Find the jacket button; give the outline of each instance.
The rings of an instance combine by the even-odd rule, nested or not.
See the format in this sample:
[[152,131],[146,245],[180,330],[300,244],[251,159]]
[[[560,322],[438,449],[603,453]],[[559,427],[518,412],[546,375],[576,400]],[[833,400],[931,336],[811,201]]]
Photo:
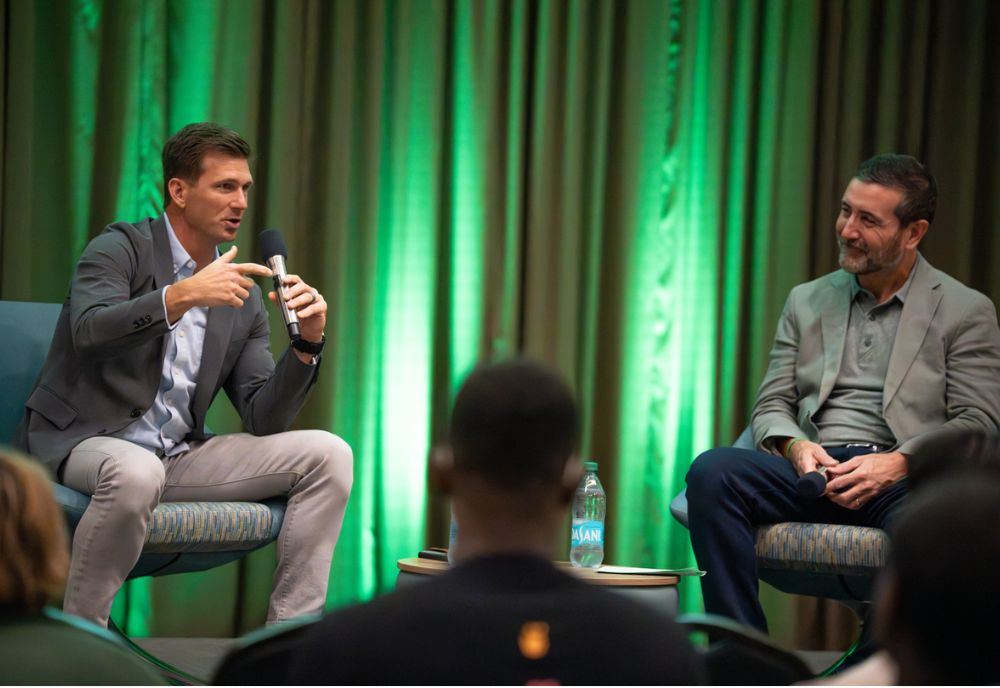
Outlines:
[[139,408],[135,408],[131,410],[130,415],[133,418],[137,418],[141,416],[143,411]]

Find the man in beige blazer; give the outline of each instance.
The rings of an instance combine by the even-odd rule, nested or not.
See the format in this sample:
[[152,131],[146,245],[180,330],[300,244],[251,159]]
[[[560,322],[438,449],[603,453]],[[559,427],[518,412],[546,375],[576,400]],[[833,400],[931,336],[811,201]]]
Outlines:
[[[687,475],[689,519],[693,547],[700,567],[708,573],[702,580],[706,610],[766,631],[766,621],[759,602],[753,532],[757,525],[786,521],[820,522],[885,527],[906,493],[907,457],[931,438],[951,430],[1000,431],[1000,332],[993,302],[931,266],[917,250],[934,216],[937,184],[924,165],[908,155],[880,155],[863,163],[845,191],[836,225],[842,269],[792,289],[779,322],[766,374],[752,412],[753,449],[717,448],[698,456]],[[819,470],[825,472],[826,486],[819,498],[800,495],[795,488],[800,475]]]

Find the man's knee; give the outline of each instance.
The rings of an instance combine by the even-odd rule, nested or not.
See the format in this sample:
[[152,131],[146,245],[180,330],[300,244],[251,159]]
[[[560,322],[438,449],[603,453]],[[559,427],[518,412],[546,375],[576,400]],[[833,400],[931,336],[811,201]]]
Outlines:
[[337,492],[342,494],[346,500],[350,492],[353,480],[353,452],[348,443],[338,436],[324,430],[304,430],[302,440],[308,448],[306,453],[310,456],[313,462],[312,470],[325,481],[330,483]]
[[134,460],[136,457],[110,457],[102,468],[98,492],[105,488],[113,493],[116,511],[123,513],[141,513],[151,511],[159,501],[165,482],[165,472],[162,462],[157,459],[153,460]]
[[719,447],[707,451],[698,456],[691,466],[686,476],[688,503],[702,499],[712,499],[717,497],[725,483],[726,478],[739,469],[746,461],[745,452],[728,447]]

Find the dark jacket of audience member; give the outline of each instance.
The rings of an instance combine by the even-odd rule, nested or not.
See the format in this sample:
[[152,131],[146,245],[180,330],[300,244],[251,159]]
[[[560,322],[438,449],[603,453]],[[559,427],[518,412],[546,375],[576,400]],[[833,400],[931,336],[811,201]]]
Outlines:
[[948,432],[931,440],[908,460],[908,488],[912,494],[928,487],[932,488],[944,479],[961,475],[974,475],[995,485],[1000,485],[1000,436],[991,432]]
[[695,656],[682,631],[670,619],[640,604],[582,581],[550,564],[554,544],[567,542],[565,514],[583,470],[575,453],[578,429],[576,405],[561,377],[539,365],[520,360],[479,368],[466,379],[455,401],[448,447],[434,453],[431,463],[431,480],[451,497],[459,528],[454,568],[437,578],[389,594],[371,603],[335,612],[309,631],[291,660],[290,684],[689,684],[697,681]]
[[996,533],[1000,518],[1000,484],[973,471],[946,478],[914,495],[891,529],[892,555],[881,580],[876,619],[876,635],[897,665],[899,684],[1000,684],[1000,667],[994,657],[1000,613],[1000,595],[995,586],[996,573],[1000,568],[1000,536]]

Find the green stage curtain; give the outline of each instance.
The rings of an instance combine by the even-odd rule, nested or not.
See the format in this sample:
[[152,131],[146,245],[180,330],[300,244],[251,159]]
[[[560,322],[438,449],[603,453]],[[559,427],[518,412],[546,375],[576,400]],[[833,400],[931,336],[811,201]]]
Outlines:
[[[1,0],[3,77],[0,153],[0,299],[62,301],[81,248],[106,224],[161,212],[160,149],[168,136],[189,121],[215,120],[241,131],[254,147],[252,205],[238,240],[239,260],[256,260],[256,232],[268,226],[284,230],[292,268],[324,292],[331,306],[322,378],[296,426],[326,428],[343,436],[355,450],[355,484],[331,576],[329,607],[368,598],[394,586],[395,561],[429,544],[446,544],[448,505],[425,485],[425,455],[444,435],[450,401],[464,374],[479,360],[523,352],[559,366],[576,387],[586,419],[581,451],[597,461],[610,497],[607,560],[631,565],[692,566],[688,536],[666,509],[698,452],[734,438],[745,425],[782,303],[791,286],[836,267],[833,223],[843,187],[859,161],[876,152],[899,150],[925,159],[939,177],[942,201],[924,251],[931,262],[998,299],[1000,107],[997,3],[845,0]],[[275,554],[271,548],[216,571],[130,583],[116,603],[115,618],[136,635],[231,635],[262,624]],[[822,611],[767,594],[774,630],[794,642],[825,624]],[[216,432],[240,429],[230,405],[220,401],[209,418]],[[682,606],[700,608],[698,584],[684,582]]]

